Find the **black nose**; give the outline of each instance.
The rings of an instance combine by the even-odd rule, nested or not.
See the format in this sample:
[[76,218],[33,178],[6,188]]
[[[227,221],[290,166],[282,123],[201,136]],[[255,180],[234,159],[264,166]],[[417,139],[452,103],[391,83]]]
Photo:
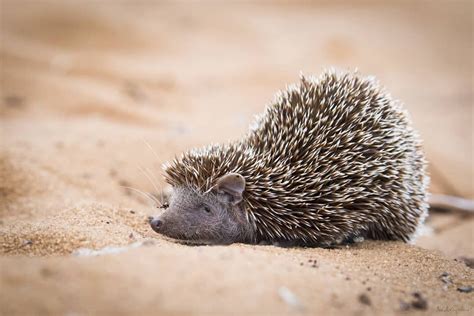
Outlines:
[[151,228],[156,232],[159,232],[159,229],[162,224],[162,221],[161,220],[156,218],[156,219],[151,220],[150,223]]

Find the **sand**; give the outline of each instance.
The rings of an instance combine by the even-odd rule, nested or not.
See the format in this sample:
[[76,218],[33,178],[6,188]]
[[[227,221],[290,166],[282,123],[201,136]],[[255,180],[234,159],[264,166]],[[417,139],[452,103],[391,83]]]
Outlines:
[[300,71],[317,74],[326,66],[357,68],[364,74],[375,74],[397,98],[403,100],[423,138],[432,177],[431,192],[473,198],[472,5],[469,1],[404,3],[396,2],[350,4],[323,2],[310,5],[256,4],[157,4],[146,2],[1,1],[0,101],[0,315],[49,314],[53,315],[114,314],[179,315],[183,314],[248,315],[383,314],[416,313],[469,315],[474,308],[473,292],[463,293],[457,289],[474,285],[474,274],[464,259],[474,258],[473,217],[450,214],[432,214],[427,221],[427,233],[411,245],[398,242],[366,242],[336,249],[288,248],[236,244],[228,246],[187,246],[163,238],[148,229],[147,217],[159,213],[155,203],[129,187],[159,196],[165,188],[160,165],[188,148],[238,138],[278,90],[297,80]]

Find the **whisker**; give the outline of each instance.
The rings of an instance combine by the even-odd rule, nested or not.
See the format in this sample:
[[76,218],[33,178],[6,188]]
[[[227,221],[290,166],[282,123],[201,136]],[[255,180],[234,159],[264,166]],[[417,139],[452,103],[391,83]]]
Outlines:
[[158,161],[160,160],[157,154],[154,150],[152,146],[144,139],[141,140],[144,142],[154,155],[155,157]]
[[[158,195],[160,191],[159,190],[157,186],[154,182],[153,180],[143,167],[139,166],[138,168],[145,176],[150,182],[156,191],[156,192]],[[159,203],[162,204],[161,200]]]
[[160,205],[160,202],[150,194],[149,194],[138,189],[132,187],[124,186],[121,185],[121,187],[126,188],[132,190],[141,194],[152,201],[152,202],[158,204],[156,205]]
[[[158,154],[156,152],[150,144],[149,142],[148,142],[144,139],[142,139],[142,140],[152,153],[155,157],[158,162],[160,161]],[[163,186],[160,186],[161,190],[161,192],[157,192],[158,194],[161,193],[161,197],[163,201],[164,199],[164,191]]]
[[161,192],[160,198],[162,205],[164,202],[164,194],[163,185],[161,185],[157,178],[154,174],[152,170],[147,168],[146,170],[151,176],[154,180],[158,187],[159,187],[160,191],[157,191],[157,194],[160,194]]

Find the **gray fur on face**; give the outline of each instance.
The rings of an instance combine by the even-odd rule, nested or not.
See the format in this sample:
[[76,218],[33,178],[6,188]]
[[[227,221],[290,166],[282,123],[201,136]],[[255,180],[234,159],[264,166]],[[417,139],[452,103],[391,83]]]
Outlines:
[[160,233],[168,237],[202,243],[210,243],[227,244],[238,241],[245,242],[251,242],[253,238],[253,233],[245,219],[244,212],[241,205],[235,204],[223,193],[212,191],[204,193],[200,193],[196,190],[184,187],[176,187],[173,191],[168,207],[163,215],[159,217],[160,227],[156,230]]

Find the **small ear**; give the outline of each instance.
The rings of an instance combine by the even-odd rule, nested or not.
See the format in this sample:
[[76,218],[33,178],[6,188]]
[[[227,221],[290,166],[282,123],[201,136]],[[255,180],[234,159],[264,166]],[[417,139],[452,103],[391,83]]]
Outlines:
[[237,173],[230,173],[225,175],[218,179],[215,188],[215,190],[219,193],[225,194],[227,201],[235,205],[242,201],[242,195],[245,189],[245,185],[246,183],[244,177]]

